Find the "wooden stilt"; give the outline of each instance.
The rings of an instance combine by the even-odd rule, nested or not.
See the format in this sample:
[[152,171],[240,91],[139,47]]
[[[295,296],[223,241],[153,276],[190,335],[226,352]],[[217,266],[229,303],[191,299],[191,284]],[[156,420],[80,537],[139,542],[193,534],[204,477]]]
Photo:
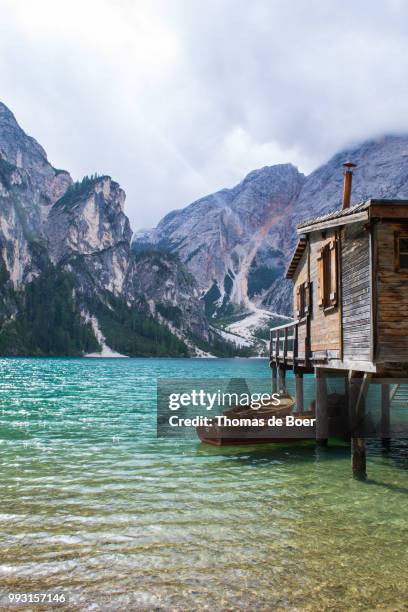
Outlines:
[[353,436],[352,441],[351,451],[352,455],[352,471],[353,477],[359,480],[365,480],[367,476],[366,471],[366,447],[365,438],[354,438]]
[[303,373],[299,372],[296,372],[295,376],[296,394],[296,408],[297,412],[302,413],[304,412],[304,404],[303,381]]
[[350,408],[349,389],[349,381],[348,372],[344,376],[344,401],[343,418],[343,422],[345,434],[346,439],[350,439],[350,434],[351,430],[349,412]]
[[272,362],[271,364],[272,384],[272,394],[276,393],[277,391],[277,367],[275,362]]
[[370,375],[364,374],[363,378],[359,378],[359,373],[355,372],[350,372],[349,379],[349,409],[351,432],[351,451],[352,473],[353,477],[359,480],[365,480],[367,476],[366,469],[366,445],[364,435],[365,397],[370,379]]
[[323,446],[327,445],[328,437],[328,413],[327,390],[325,375],[319,367],[316,371],[316,441],[318,445]]
[[381,437],[383,442],[387,445],[389,444],[390,436],[390,389],[388,384],[382,384],[381,387]]
[[286,393],[286,370],[285,366],[280,364],[278,370],[279,368],[279,392],[283,395],[287,394]]

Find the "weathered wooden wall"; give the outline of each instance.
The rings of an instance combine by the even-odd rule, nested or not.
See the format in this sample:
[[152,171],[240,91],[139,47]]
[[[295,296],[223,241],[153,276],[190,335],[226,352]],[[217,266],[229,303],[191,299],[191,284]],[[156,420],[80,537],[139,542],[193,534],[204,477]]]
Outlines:
[[[308,263],[308,249],[307,247],[299,262],[297,269],[293,278],[293,310],[295,318],[297,318],[296,310],[297,306],[297,287],[303,283],[309,282]],[[307,332],[307,325],[306,318],[300,321],[298,328],[298,358],[305,359],[305,352]]]
[[378,361],[399,362],[408,362],[408,272],[395,270],[395,248],[394,243],[396,231],[408,231],[408,219],[406,223],[389,222],[385,221],[376,224],[374,233],[375,239],[377,290],[376,342],[377,346],[377,353],[376,357]]
[[341,345],[340,330],[340,315],[338,306],[324,309],[319,307],[318,302],[318,256],[321,248],[327,243],[336,238],[335,230],[327,230],[324,239],[320,231],[310,234],[310,280],[312,284],[313,300],[313,313],[311,319],[311,349],[312,353],[327,352],[328,356],[332,358],[339,358]]
[[371,309],[370,280],[371,274],[369,233],[361,222],[343,227],[341,235],[341,260],[342,282],[342,316],[343,338],[343,355],[345,360],[364,361],[371,361]]

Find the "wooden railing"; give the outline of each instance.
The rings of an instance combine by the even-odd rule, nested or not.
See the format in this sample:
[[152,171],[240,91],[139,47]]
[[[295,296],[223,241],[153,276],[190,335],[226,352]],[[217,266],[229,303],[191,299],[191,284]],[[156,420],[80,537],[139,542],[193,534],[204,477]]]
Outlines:
[[298,322],[297,320],[290,323],[273,328],[270,331],[270,360],[273,361],[284,363],[289,360],[293,363],[297,359],[298,349]]

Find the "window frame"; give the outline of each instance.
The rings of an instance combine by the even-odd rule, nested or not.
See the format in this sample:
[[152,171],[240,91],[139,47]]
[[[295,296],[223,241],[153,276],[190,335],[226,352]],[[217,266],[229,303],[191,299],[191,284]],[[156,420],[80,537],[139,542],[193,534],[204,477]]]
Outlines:
[[308,316],[311,312],[311,298],[312,300],[311,291],[311,282],[305,281],[297,285],[296,292],[296,312],[297,318],[301,320]]
[[338,305],[339,270],[338,269],[338,241],[335,237],[322,244],[317,258],[318,272],[318,291],[319,301],[318,299],[319,308],[325,311],[334,310]]
[[408,230],[400,230],[395,232],[394,233],[394,264],[395,272],[403,274],[408,274],[408,267],[401,267],[401,254],[408,255],[408,251],[401,252],[400,247],[400,239],[408,239]]

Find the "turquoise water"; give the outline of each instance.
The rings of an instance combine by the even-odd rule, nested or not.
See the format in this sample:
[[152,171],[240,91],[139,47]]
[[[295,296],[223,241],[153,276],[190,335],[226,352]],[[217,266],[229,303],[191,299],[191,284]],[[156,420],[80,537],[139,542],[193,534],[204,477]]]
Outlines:
[[408,609],[407,567],[408,449],[405,441],[395,441],[387,452],[376,442],[369,443],[368,482],[356,482],[350,478],[350,450],[339,442],[322,451],[309,442],[299,446],[208,447],[194,440],[181,441],[156,439],[155,403],[156,377],[264,377],[270,374],[265,360],[97,359],[0,359],[1,478],[0,567],[0,592],[61,589],[71,597],[70,610],[339,610]]

